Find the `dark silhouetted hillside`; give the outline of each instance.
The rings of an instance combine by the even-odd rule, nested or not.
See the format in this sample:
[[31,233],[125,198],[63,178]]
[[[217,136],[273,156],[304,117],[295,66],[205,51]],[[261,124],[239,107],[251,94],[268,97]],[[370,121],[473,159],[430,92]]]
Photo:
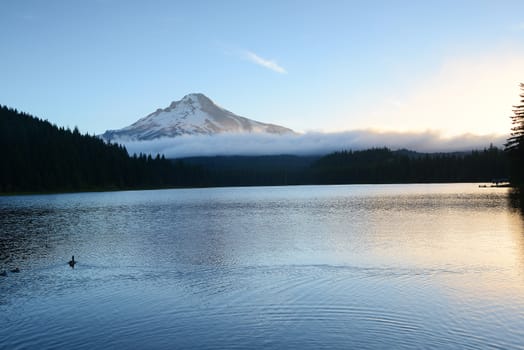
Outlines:
[[360,151],[347,151],[337,152],[323,157],[313,164],[311,171],[315,183],[324,184],[393,183],[466,182],[487,182],[508,177],[509,169],[508,158],[505,152],[495,147],[491,146],[481,151],[426,154],[413,152],[405,150],[393,151],[386,148],[379,148]]
[[0,106],[0,144],[2,151],[2,158],[0,176],[0,192],[35,192],[58,191],[99,190],[135,188],[145,188],[174,186],[189,182],[193,169],[185,167],[180,163],[175,164],[161,156],[134,155],[130,157],[124,147],[116,144],[107,143],[95,136],[83,135],[77,129],[71,130],[56,126],[48,122],[10,108]]

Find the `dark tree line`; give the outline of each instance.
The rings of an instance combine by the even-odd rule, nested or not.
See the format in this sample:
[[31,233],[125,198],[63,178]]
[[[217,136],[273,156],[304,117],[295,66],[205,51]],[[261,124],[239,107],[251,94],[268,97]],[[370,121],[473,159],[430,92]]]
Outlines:
[[487,149],[465,153],[422,154],[408,151],[392,151],[387,148],[378,148],[360,151],[346,151],[333,153],[318,160],[312,167],[313,178],[315,183],[326,184],[391,183],[410,183],[453,182],[484,182],[506,178],[508,174],[508,160],[505,153],[496,147],[491,146]]
[[520,88],[522,92],[520,95],[520,103],[514,107],[513,114],[511,117],[512,123],[511,134],[507,141],[505,149],[510,160],[510,176],[511,182],[514,186],[522,188],[524,185],[524,84],[520,83]]
[[508,178],[509,170],[509,161],[506,153],[498,148],[491,146],[485,150],[457,153],[443,153],[429,154],[403,150],[395,151],[385,148],[379,148],[357,151],[346,151],[336,152],[322,157],[266,156],[241,157],[235,156],[185,158],[184,163],[197,166],[203,171],[195,175],[202,186],[243,186],[276,185],[328,184],[410,183],[453,182],[489,182]]
[[0,106],[0,146],[2,150],[0,164],[0,193],[45,192],[180,187],[283,185],[314,184],[402,183],[417,182],[484,182],[508,177],[510,160],[521,167],[513,168],[512,179],[522,170],[522,151],[520,144],[523,129],[515,129],[515,143],[511,143],[506,153],[492,146],[484,150],[465,153],[424,154],[404,150],[394,151],[384,148],[356,151],[337,152],[323,157],[317,156],[302,157],[294,156],[216,157],[199,157],[175,160],[169,160],[159,155],[129,155],[123,146],[106,142],[95,136],[81,134],[77,128],[69,130],[12,109]]
[[189,165],[193,166],[201,170],[199,174],[195,174],[195,180],[198,179],[198,183],[203,186],[214,186],[218,187],[229,186],[272,186],[293,185],[312,184],[310,168],[314,161],[321,157],[317,156],[271,155],[273,156],[226,156],[204,157],[192,157],[183,159],[183,163]]
[[81,134],[77,128],[71,130],[56,126],[48,122],[0,105],[0,145],[1,149],[0,192],[36,192],[123,189],[130,188],[146,188],[175,186],[187,182],[189,169],[180,164],[175,164],[159,155],[155,157],[143,154],[130,156],[122,145],[107,143],[95,136]]

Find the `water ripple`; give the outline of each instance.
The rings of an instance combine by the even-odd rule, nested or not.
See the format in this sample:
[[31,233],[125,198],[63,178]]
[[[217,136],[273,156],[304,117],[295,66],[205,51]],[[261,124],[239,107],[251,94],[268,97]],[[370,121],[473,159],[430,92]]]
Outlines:
[[[216,349],[254,348],[351,349],[524,349],[523,224],[517,213],[509,211],[503,193],[460,185],[359,186],[124,192],[0,198],[0,270],[20,266],[21,273],[0,277],[0,348],[17,349],[95,348]],[[66,263],[73,253],[79,262],[73,270]]]

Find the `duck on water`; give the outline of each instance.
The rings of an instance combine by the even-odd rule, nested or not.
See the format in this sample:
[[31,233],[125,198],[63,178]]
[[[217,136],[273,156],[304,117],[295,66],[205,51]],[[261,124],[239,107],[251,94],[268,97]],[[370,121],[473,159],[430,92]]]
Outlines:
[[71,268],[75,268],[74,267],[76,263],[75,258],[74,260],[74,256],[73,255],[71,259],[68,263]]

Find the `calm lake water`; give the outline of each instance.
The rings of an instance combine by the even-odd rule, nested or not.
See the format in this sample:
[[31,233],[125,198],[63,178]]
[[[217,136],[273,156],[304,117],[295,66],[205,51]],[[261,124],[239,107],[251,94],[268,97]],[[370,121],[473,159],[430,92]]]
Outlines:
[[[0,197],[0,270],[8,270],[7,277],[0,276],[0,349],[137,349],[212,348],[394,349],[524,349],[524,223],[520,212],[510,206],[507,188],[480,188],[475,184],[438,185],[312,186],[167,190]],[[74,269],[67,266],[72,254],[78,262]],[[20,274],[8,271],[18,265]]]

